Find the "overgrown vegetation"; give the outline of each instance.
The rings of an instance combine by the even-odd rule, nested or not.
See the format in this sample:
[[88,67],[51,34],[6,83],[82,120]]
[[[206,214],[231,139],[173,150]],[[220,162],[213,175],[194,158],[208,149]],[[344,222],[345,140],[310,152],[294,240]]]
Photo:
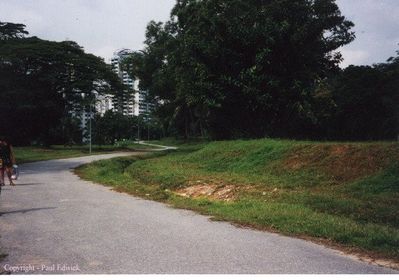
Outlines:
[[255,1],[241,0],[202,1],[192,0],[178,0],[172,10],[170,20],[164,23],[151,21],[148,25],[144,50],[134,53],[126,63],[132,76],[139,77],[141,89],[146,90],[154,97],[166,101],[160,104],[158,114],[165,127],[171,132],[185,137],[210,135],[214,139],[223,139],[245,137],[298,137],[304,131],[303,126],[310,124],[314,114],[312,93],[315,85],[325,78],[336,73],[341,57],[338,48],[349,43],[354,39],[353,24],[342,15],[334,0],[315,1],[311,0],[292,1],[288,0]]
[[268,1],[228,0],[208,1],[178,0],[171,13],[170,21],[164,22],[151,22],[147,25],[145,46],[143,50],[133,53],[126,61],[126,68],[132,76],[139,77],[141,90],[145,90],[154,98],[163,100],[156,112],[167,134],[182,137],[209,137],[213,139],[227,139],[277,137],[300,139],[359,140],[395,140],[399,134],[398,93],[399,58],[390,58],[387,62],[371,66],[351,66],[343,70],[338,66],[342,59],[339,48],[354,40],[353,23],[343,16],[335,0],[272,0]]
[[219,139],[261,138],[266,137],[322,140],[395,140],[399,134],[399,90],[399,57],[389,58],[387,62],[371,66],[351,66],[346,69],[340,69],[339,64],[343,59],[338,49],[354,40],[353,24],[342,15],[335,0],[272,0],[268,1],[228,0],[209,1],[179,0],[172,11],[170,20],[164,23],[151,21],[147,26],[145,48],[134,53],[126,60],[126,68],[131,75],[140,78],[140,88],[147,91],[154,98],[163,100],[156,113],[163,125],[166,134],[189,138],[198,136]]
[[276,140],[257,140],[241,141],[196,142],[181,145],[178,151],[140,157],[122,158],[96,162],[79,168],[77,172],[84,178],[112,186],[117,190],[152,199],[166,202],[177,207],[192,209],[212,216],[216,219],[226,220],[263,229],[273,230],[292,235],[323,239],[333,243],[360,249],[381,257],[387,257],[399,260],[399,144],[386,142],[362,143],[325,143]]

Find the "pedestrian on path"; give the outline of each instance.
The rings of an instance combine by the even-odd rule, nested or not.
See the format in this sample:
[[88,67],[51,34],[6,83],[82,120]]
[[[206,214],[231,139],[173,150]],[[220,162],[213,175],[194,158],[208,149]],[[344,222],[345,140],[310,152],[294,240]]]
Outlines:
[[6,173],[9,180],[11,186],[15,186],[14,181],[13,183],[12,176],[13,166],[16,162],[15,157],[12,146],[9,141],[5,138],[4,137],[0,137],[0,186],[4,186],[5,182],[4,173]]

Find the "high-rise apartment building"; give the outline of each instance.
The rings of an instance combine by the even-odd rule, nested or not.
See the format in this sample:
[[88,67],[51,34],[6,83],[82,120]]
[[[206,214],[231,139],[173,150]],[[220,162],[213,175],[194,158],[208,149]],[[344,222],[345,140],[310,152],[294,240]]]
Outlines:
[[114,72],[118,75],[122,82],[126,87],[125,92],[116,94],[112,99],[114,110],[128,116],[132,116],[135,115],[135,96],[137,91],[136,87],[137,87],[138,82],[132,79],[126,71],[122,69],[122,65],[121,64],[124,58],[131,54],[132,51],[127,49],[122,49],[115,52],[111,60],[112,67]]
[[122,62],[124,58],[132,53],[132,51],[128,49],[122,49],[115,52],[111,60],[112,69],[118,76],[126,88],[124,92],[115,93],[114,95],[96,95],[95,100],[92,105],[91,109],[85,108],[78,106],[71,111],[74,117],[78,117],[81,121],[81,128],[83,132],[83,141],[87,142],[89,138],[88,138],[90,123],[90,118],[93,118],[95,112],[101,115],[110,110],[121,113],[126,116],[141,116],[145,119],[150,119],[151,112],[153,112],[155,108],[155,103],[149,100],[146,91],[139,90],[139,80],[131,78],[126,71],[122,69]]
[[154,111],[155,106],[153,102],[149,100],[146,92],[139,89],[139,80],[134,78],[130,77],[128,73],[121,68],[121,63],[124,58],[132,53],[132,51],[128,49],[123,49],[114,53],[114,55],[111,60],[112,67],[115,72],[119,77],[127,88],[127,91],[122,94],[117,95],[112,99],[113,105],[114,110],[115,110],[129,116],[142,116],[146,118],[149,118],[150,113]]

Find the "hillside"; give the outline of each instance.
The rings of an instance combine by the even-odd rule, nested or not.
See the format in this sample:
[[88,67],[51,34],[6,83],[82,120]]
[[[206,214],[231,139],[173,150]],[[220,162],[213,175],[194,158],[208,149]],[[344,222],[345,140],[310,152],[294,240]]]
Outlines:
[[260,229],[270,230],[311,239],[334,245],[339,245],[345,249],[380,258],[399,259],[399,144],[387,142],[353,143],[341,143],[303,142],[279,140],[239,140],[203,143],[191,143],[180,145],[179,151],[160,154],[154,154],[141,158],[124,158],[98,162],[80,168],[77,172],[84,178],[113,186],[118,190],[151,199],[163,201],[178,207],[192,209],[212,216],[216,219],[226,220]]

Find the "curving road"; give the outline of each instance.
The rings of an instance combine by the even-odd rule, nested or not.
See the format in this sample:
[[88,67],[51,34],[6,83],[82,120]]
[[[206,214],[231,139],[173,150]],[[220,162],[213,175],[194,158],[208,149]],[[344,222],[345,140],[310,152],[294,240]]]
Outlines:
[[114,192],[103,186],[79,180],[69,169],[94,160],[126,155],[126,153],[24,164],[21,168],[21,177],[16,188],[5,187],[0,198],[0,247],[10,255],[0,263],[0,268],[17,273],[39,274],[48,273],[81,273],[129,274],[144,273],[274,273],[396,273],[395,271],[363,263],[343,255],[333,250],[305,241],[264,232],[238,228],[224,222],[212,222],[208,218],[189,211],[173,209],[163,204],[140,199],[124,194]]

